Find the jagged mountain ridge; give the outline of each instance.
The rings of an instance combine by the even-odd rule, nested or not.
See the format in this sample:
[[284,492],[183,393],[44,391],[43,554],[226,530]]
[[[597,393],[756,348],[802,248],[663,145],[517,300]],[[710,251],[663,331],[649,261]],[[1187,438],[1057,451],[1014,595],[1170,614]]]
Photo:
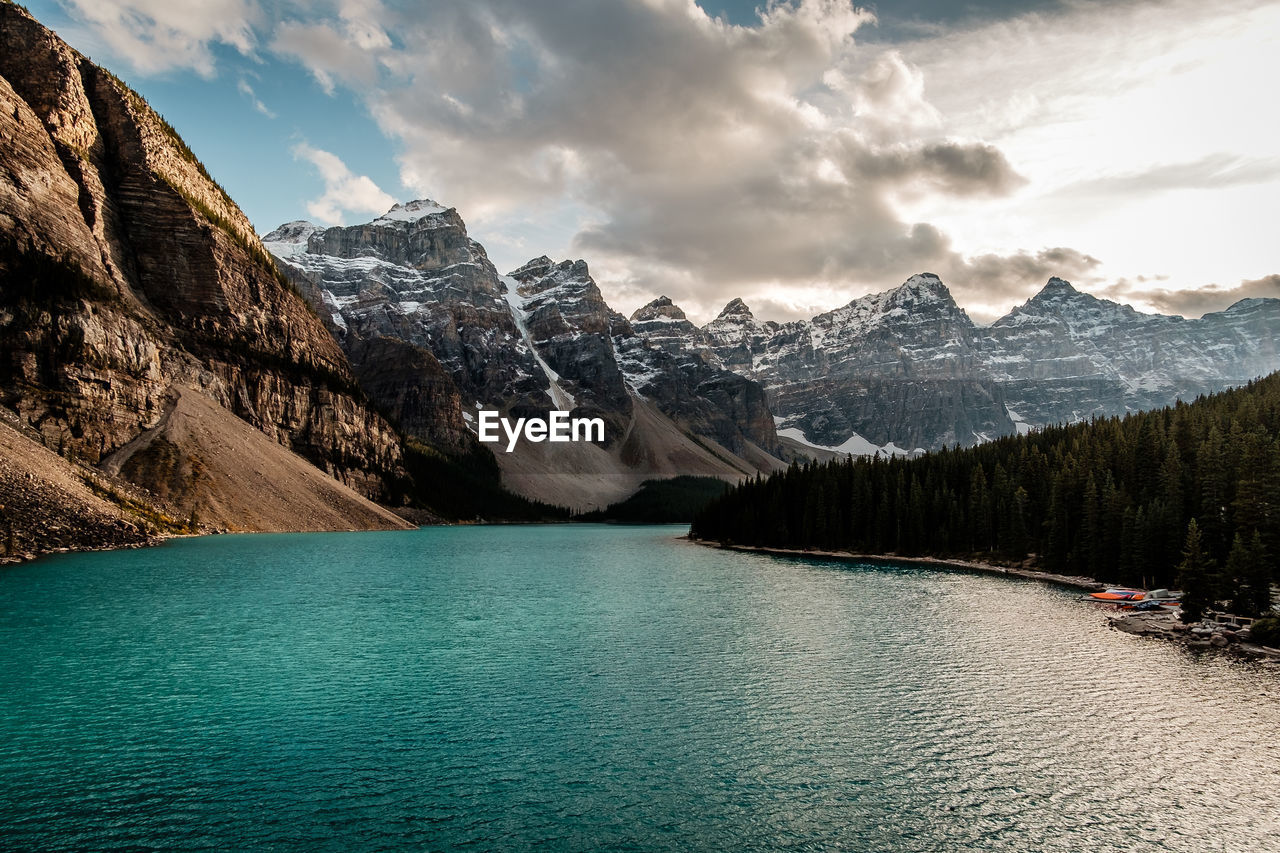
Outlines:
[[974,325],[936,276],[921,273],[893,290],[867,296],[807,321],[782,324],[757,322],[744,302],[735,299],[701,331],[709,347],[725,365],[764,384],[780,422],[800,428],[809,442],[833,446],[859,435],[877,445],[934,448],[955,443],[969,444],[1033,427],[1161,406],[1244,382],[1279,368],[1280,300],[1251,299],[1197,320],[1138,312],[1131,307],[1081,293],[1060,278],[1051,278],[1041,292],[988,327]]
[[[397,206],[376,221],[353,227],[361,236],[373,229],[444,231],[463,254],[412,256],[404,249],[421,237],[373,235],[363,243],[339,236],[353,229],[325,229],[321,241],[310,223],[290,223],[268,236],[268,245],[295,271],[306,271],[317,299],[329,308],[338,332],[403,337],[437,353],[465,396],[464,417],[477,402],[525,414],[558,405],[606,418],[610,445],[625,436],[635,399],[650,397],[663,413],[738,454],[763,446],[779,452],[900,452],[979,442],[1048,424],[1155,407],[1246,381],[1278,367],[1276,300],[1250,300],[1199,320],[1148,314],[1079,292],[1056,277],[1040,293],[988,327],[974,325],[936,274],[920,273],[893,289],[863,297],[807,321],[758,322],[742,299],[732,300],[717,318],[699,329],[668,297],[659,297],[625,318],[608,308],[585,263],[536,258],[505,277],[496,273],[455,212],[427,199]],[[453,340],[478,330],[466,327],[468,312],[484,332],[482,344],[454,347]],[[756,381],[767,393],[756,400],[755,386],[733,386],[729,374]],[[767,408],[775,416],[776,432],[760,414]]]
[[[505,481],[526,495],[582,506],[600,506],[630,494],[647,475],[708,474],[732,479],[780,466],[780,447],[765,395],[755,382],[725,369],[704,349],[663,350],[607,305],[585,262],[535,258],[507,275],[499,275],[481,246],[469,237],[457,211],[426,199],[400,205],[367,224],[322,229],[305,222],[288,223],[264,236],[264,243],[323,314],[362,376],[362,347],[374,340],[398,340],[435,356],[457,393],[439,404],[457,405],[473,428],[477,408],[496,409],[512,417],[542,416],[554,408],[605,420],[606,436],[602,446],[537,446],[522,441],[513,454],[496,453]],[[400,424],[406,422],[395,401],[370,389],[375,398]]]
[[1280,330],[1280,300],[1247,300],[1194,321],[1177,316],[1140,313],[1131,307],[1080,292],[1061,279],[1052,278],[1038,294],[982,331],[983,358],[993,376],[1005,386],[1010,408],[1037,423],[1071,422],[1102,414],[1154,408],[1244,382],[1275,370],[1280,361],[1276,340]]

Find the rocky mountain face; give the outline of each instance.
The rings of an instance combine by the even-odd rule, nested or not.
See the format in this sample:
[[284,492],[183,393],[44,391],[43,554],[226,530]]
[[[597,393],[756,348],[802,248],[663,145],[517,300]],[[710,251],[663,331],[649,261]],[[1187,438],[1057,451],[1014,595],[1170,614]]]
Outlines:
[[573,410],[586,417],[603,417],[606,423],[606,448],[624,437],[633,412],[633,400],[614,350],[613,333],[625,321],[607,306],[584,261],[556,263],[544,256],[532,260],[503,278],[504,294],[514,319],[547,380],[546,396],[557,408]]
[[[569,410],[576,417],[601,417],[606,423],[605,441],[594,449],[519,445],[514,454],[496,453],[507,479],[526,494],[546,500],[566,499],[582,506],[622,497],[647,474],[701,473],[734,477],[778,467],[778,441],[765,395],[757,383],[723,368],[705,347],[690,348],[662,340],[668,326],[656,303],[629,320],[608,307],[585,262],[535,258],[507,275],[499,274],[456,212],[428,199],[395,206],[383,216],[362,225],[322,229],[305,222],[288,223],[264,236],[265,245],[328,321],[362,379],[368,374],[369,347],[409,346],[437,362],[453,384],[452,394],[441,381],[417,420],[408,416],[396,394],[408,377],[364,385],[372,397],[412,434],[447,420],[442,414],[457,409],[473,429],[477,408],[496,409],[511,417],[543,416],[552,409]],[[614,484],[583,495],[566,493],[557,477],[563,470],[575,470],[582,482],[614,476]],[[452,419],[449,427],[459,443],[471,439]],[[683,323],[680,332],[698,331],[669,303]],[[585,457],[569,465],[564,457],[575,452]]]
[[0,342],[0,401],[52,451],[94,465],[161,422],[175,399],[170,391],[178,386],[211,401],[365,496],[381,497],[400,470],[402,449],[396,431],[367,404],[341,347],[274,265],[245,217],[177,135],[134,91],[75,51],[14,4],[0,3]]
[[921,273],[895,289],[854,300],[847,305],[809,320],[782,324],[757,322],[741,299],[730,302],[718,317],[702,329],[712,353],[728,367],[765,385],[775,414],[785,433],[819,446],[839,447],[857,435],[873,446],[908,450],[984,440],[1014,432],[1014,426],[1004,409],[1001,389],[982,368],[977,351],[975,327],[937,276]]
[[1078,292],[1069,283],[1053,277],[1038,295],[987,328],[974,325],[934,274],[913,276],[898,288],[864,297],[807,321],[782,324],[757,322],[741,299],[730,302],[718,317],[700,330],[711,352],[727,367],[764,385],[783,433],[806,443],[866,452],[891,443],[894,449],[933,449],[958,443],[965,445],[1046,425],[1157,407],[1241,383],[1280,368],[1280,300],[1245,300],[1225,311],[1196,320],[1139,313],[1132,308]]
[[1079,292],[1063,279],[1052,278],[1036,296],[980,332],[981,358],[993,377],[1004,386],[1009,410],[1032,424],[1067,422],[1163,406],[1245,382],[1280,368],[1280,299],[1250,299],[1196,320],[1138,312],[1131,307]]
[[608,308],[584,261],[553,263],[544,257],[533,260],[512,274],[535,346],[560,377],[588,390],[589,396],[621,411],[630,396],[648,401],[688,433],[713,440],[739,456],[748,457],[761,450],[775,453],[778,445],[771,412],[760,385],[726,370],[688,335],[698,336],[697,328],[664,296],[635,311],[629,320]]
[[[323,229],[306,222],[289,223],[264,236],[264,243],[322,314],[362,377],[373,400],[410,433],[458,449],[474,441],[462,415],[472,418],[477,403],[500,405],[522,413],[535,411],[546,397],[549,380],[515,322],[503,283],[479,244],[470,239],[458,213],[425,200],[397,206],[384,216],[363,225]],[[415,365],[428,365],[429,388],[415,388],[424,376]],[[392,348],[400,351],[400,358],[384,358]]]

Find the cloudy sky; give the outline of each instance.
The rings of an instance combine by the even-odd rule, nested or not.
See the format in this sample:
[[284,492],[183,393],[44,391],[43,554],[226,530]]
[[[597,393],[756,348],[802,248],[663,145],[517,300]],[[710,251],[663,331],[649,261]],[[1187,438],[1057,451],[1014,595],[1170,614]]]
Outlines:
[[458,209],[502,273],[535,256],[586,258],[611,305],[626,312],[665,292],[698,320],[710,319],[730,298],[741,295],[762,319],[807,316],[897,284],[915,272],[936,271],[975,319],[990,320],[1031,296],[1051,274],[1140,308],[1197,316],[1246,296],[1280,296],[1280,98],[1280,2],[1259,0],[1055,0],[963,3],[923,0],[854,5],[846,0],[544,0],[334,0],[270,3],[263,0],[26,0],[28,8],[75,46],[124,76],[174,124],[260,230],[300,217],[326,224],[366,222],[398,200],[427,196]]

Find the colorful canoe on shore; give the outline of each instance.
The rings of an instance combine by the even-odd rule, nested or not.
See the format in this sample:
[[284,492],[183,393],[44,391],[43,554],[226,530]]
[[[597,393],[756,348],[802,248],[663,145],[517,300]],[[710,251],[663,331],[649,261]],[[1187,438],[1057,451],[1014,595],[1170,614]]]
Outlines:
[[1087,594],[1084,599],[1113,603],[1142,600],[1146,594],[1143,590],[1123,588],[1111,588],[1104,591]]
[[1160,606],[1167,607],[1181,606],[1181,592],[1162,589],[1147,591],[1129,588],[1111,588],[1104,591],[1088,594],[1082,599],[1103,603],[1119,605],[1126,609],[1153,609]]

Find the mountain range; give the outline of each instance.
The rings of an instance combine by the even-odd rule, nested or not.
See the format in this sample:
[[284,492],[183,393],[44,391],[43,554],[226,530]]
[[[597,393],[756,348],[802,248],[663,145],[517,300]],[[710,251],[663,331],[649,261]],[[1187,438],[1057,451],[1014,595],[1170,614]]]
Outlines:
[[[936,274],[918,273],[896,288],[862,297],[808,320],[785,323],[757,321],[744,301],[734,298],[712,322],[698,328],[669,298],[660,296],[625,319],[606,305],[584,262],[536,258],[504,276],[497,273],[454,209],[423,199],[400,205],[364,225],[323,229],[307,222],[291,222],[266,235],[264,242],[328,321],[362,376],[368,340],[405,340],[434,355],[459,394],[440,398],[455,433],[476,406],[535,412],[555,406],[606,417],[611,442],[632,435],[637,408],[653,409],[696,443],[714,442],[715,454],[738,469],[767,471],[799,456],[913,452],[972,444],[1049,425],[1154,408],[1244,382],[1279,368],[1280,299],[1248,299],[1197,320],[1148,313],[1078,291],[1062,279],[1052,277],[1038,294],[989,326],[975,325]],[[523,445],[514,456],[498,455],[510,482],[534,497],[555,499],[544,472],[528,457],[539,449]],[[660,474],[670,470],[622,454],[633,473]],[[722,473],[696,464],[680,473]]]
[[[1154,407],[1244,381],[1279,368],[1280,300],[1247,300],[1198,320],[1152,315],[1078,292],[1059,278],[992,326],[974,325],[938,277],[926,273],[803,322],[757,321],[742,300],[732,300],[714,321],[697,327],[671,299],[659,297],[626,317],[609,307],[584,261],[535,258],[502,275],[455,210],[427,199],[400,204],[366,224],[325,228],[297,220],[262,237],[171,126],[127,85],[77,52],[12,2],[0,3],[0,468],[0,542],[5,558],[41,549],[141,542],[157,532],[395,527],[416,521],[498,514],[538,519],[558,506],[591,510],[632,494],[646,479],[693,474],[732,480],[839,453],[904,453],[982,441],[1044,425]],[[605,421],[605,439],[597,444],[519,444],[512,453],[494,452],[474,434],[480,408],[525,418],[561,408]]]
[[973,323],[937,276],[923,272],[894,289],[853,300],[845,306],[804,321],[782,324],[756,321],[742,300],[731,301],[693,344],[709,347],[724,365],[764,384],[783,433],[816,445],[879,446],[928,450],[958,444],[963,446],[1043,426],[1160,407],[1242,383],[1280,368],[1280,299],[1247,299],[1196,320],[1141,312],[1079,291],[1062,279],[1052,277],[1039,293],[987,327]]

